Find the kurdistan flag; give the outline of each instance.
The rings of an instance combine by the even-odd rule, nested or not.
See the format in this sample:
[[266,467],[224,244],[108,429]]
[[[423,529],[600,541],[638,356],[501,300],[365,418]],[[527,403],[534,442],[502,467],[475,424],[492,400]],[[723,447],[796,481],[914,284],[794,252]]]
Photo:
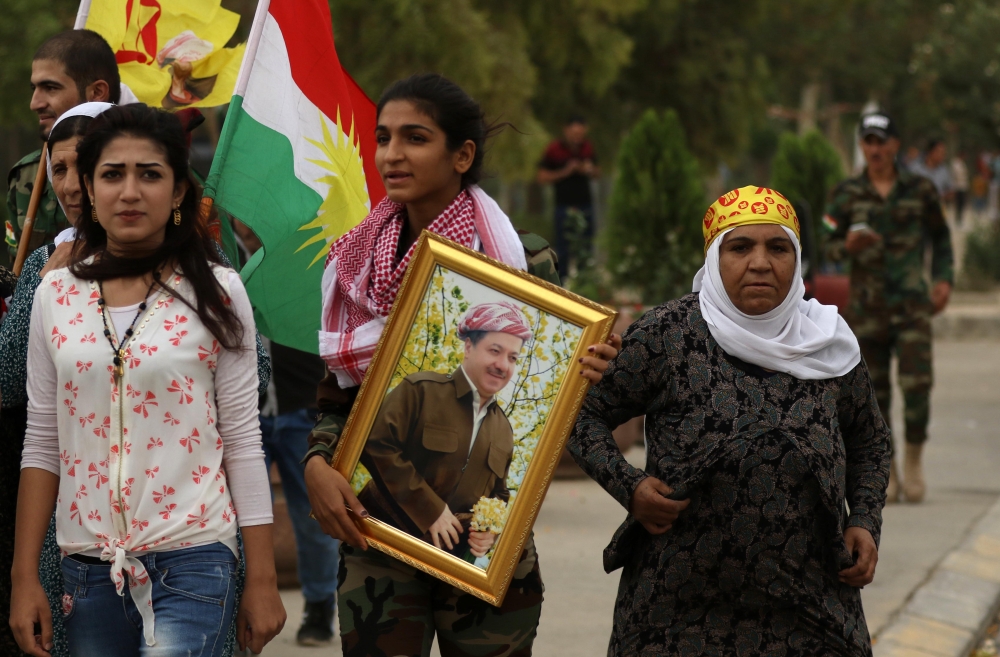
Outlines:
[[316,353],[321,310],[320,287],[325,257],[332,242],[365,218],[372,204],[384,197],[384,188],[374,166],[376,107],[342,69],[334,47],[331,18],[327,0],[260,0],[243,63],[204,194],[252,229],[264,245],[243,268],[242,276],[254,307],[258,330],[278,343]]
[[238,27],[240,15],[221,7],[221,0],[82,0],[78,11],[75,28],[92,30],[102,35],[115,51],[121,79],[142,103],[155,107],[174,108],[219,106],[229,103],[243,54],[243,44],[232,48],[225,47]]

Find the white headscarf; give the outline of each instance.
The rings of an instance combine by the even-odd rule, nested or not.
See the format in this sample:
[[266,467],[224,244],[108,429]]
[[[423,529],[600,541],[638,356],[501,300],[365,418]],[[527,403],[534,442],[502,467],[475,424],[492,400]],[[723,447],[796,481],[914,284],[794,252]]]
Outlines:
[[120,96],[118,105],[136,104],[141,102],[131,89],[122,81],[120,84]]
[[[57,119],[50,130],[50,135],[57,125],[64,120],[76,116],[82,116],[95,117],[114,106],[114,104],[105,102],[92,101],[80,104],[68,110]],[[75,240],[76,233],[75,228],[71,226],[58,234],[53,242],[57,245],[64,242],[70,242]],[[51,158],[47,157],[46,162],[48,182],[52,185],[53,174]],[[57,196],[57,200],[65,216],[66,213],[65,208]]]
[[759,315],[747,315],[736,308],[725,290],[719,266],[719,253],[726,231],[714,239],[707,252],[705,264],[694,277],[693,291],[699,293],[701,311],[713,336],[725,352],[744,361],[774,371],[783,372],[802,380],[819,380],[841,376],[851,371],[862,360],[857,339],[835,307],[821,304],[814,299],[807,301],[803,299],[805,291],[801,276],[801,250],[794,232],[782,226],[796,248],[796,265],[791,288],[784,301],[769,312]]

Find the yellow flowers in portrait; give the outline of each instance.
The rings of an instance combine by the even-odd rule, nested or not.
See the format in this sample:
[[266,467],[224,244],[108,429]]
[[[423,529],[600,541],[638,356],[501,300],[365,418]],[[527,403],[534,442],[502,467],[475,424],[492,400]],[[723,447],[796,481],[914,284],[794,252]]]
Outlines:
[[500,499],[483,497],[473,506],[470,530],[480,532],[490,532],[494,534],[500,534],[505,526],[509,505]]

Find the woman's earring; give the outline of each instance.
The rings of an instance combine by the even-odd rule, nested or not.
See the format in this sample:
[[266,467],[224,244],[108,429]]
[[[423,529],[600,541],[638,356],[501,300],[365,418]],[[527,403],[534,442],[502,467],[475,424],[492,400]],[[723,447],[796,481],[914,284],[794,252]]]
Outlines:
[[179,208],[175,208],[173,212],[173,222],[175,226],[179,226],[182,220],[181,215]]
[[91,214],[92,219],[94,222],[98,222],[98,217],[96,212],[96,208],[92,207]]

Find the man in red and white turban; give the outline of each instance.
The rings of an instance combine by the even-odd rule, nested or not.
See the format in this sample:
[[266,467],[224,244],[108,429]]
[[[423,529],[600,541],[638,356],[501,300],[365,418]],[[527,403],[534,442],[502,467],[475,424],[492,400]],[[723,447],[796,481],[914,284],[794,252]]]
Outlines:
[[481,303],[470,308],[458,326],[458,337],[465,341],[465,357],[461,368],[481,397],[481,404],[487,404],[510,380],[523,347],[532,337],[531,329],[523,313],[512,302]]
[[468,520],[472,508],[482,497],[509,500],[506,478],[513,454],[513,432],[509,422],[496,400],[496,394],[506,386],[517,369],[517,362],[526,343],[533,337],[529,322],[517,306],[507,301],[472,306],[458,325],[458,337],[465,342],[464,359],[460,367],[448,374],[425,372],[409,375],[385,397],[360,459],[373,478],[357,497],[373,517],[469,560],[485,555],[498,537],[494,533],[469,531],[459,518]]
[[466,339],[471,332],[502,332],[517,336],[526,342],[531,339],[532,333],[527,319],[516,305],[507,301],[480,304],[470,308],[460,323],[458,329],[458,335],[460,339]]

